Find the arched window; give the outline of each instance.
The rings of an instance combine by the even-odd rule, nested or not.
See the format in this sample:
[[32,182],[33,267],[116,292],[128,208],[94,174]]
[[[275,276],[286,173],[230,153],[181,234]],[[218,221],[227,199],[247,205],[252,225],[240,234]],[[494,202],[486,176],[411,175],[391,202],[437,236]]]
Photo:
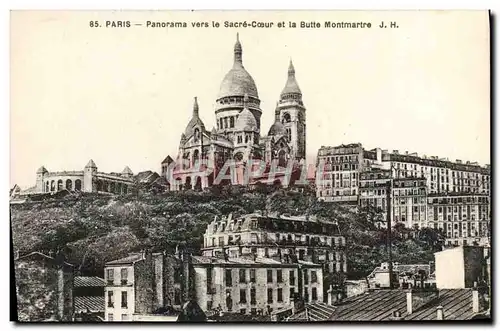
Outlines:
[[238,135],[237,140],[237,141],[240,145],[242,142],[242,136],[240,135]]
[[45,187],[45,192],[49,192],[50,190],[49,180],[48,182],[47,180]]
[[199,150],[195,150],[193,154],[193,163],[194,163],[200,159]]
[[226,116],[224,119],[224,128],[228,128],[228,119]]
[[249,139],[249,137],[247,133],[245,136],[245,143],[248,143]]
[[287,136],[287,140],[290,141],[291,141],[291,129],[289,128],[286,129]]
[[291,117],[289,113],[284,113],[283,117],[283,121],[281,122],[286,123],[292,122],[291,121]]
[[53,179],[51,182],[51,189],[49,190],[54,191],[56,190],[55,184],[55,182]]
[[230,127],[233,128],[235,124],[234,117],[235,116],[231,116],[230,119]]
[[191,189],[191,177],[188,176],[187,178],[186,176],[185,189]]
[[194,132],[194,140],[195,142],[199,141],[200,137],[200,131],[197,127]]
[[67,179],[66,182],[66,189],[70,191],[71,191],[73,187],[72,188],[73,184],[71,179]]
[[82,180],[78,179],[76,180],[75,181],[75,190],[77,191],[81,191],[81,181]]
[[194,189],[198,191],[201,191],[202,189],[201,177],[197,176]]

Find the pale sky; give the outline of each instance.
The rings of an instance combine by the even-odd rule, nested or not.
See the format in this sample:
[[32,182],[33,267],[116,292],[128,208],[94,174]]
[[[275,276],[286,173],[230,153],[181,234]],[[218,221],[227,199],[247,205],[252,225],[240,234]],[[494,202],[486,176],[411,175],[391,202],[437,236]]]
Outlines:
[[[209,131],[215,124],[214,105],[222,78],[232,68],[234,42],[238,31],[243,49],[243,64],[256,82],[263,112],[261,134],[266,134],[273,121],[275,105],[285,84],[289,59],[293,59],[297,78],[306,108],[308,161],[312,162],[320,146],[359,142],[369,149],[377,147],[490,164],[490,106],[489,25],[487,11],[371,12],[364,11],[266,12],[176,12],[156,11],[134,12],[67,12],[14,12],[11,16],[11,166],[10,184],[28,187],[35,184],[36,170],[43,165],[50,171],[82,170],[90,158],[96,162],[99,171],[120,173],[127,164],[135,173],[146,170],[158,171],[165,155],[177,156],[179,139],[191,116],[194,95],[198,97],[200,116]],[[372,29],[295,28],[276,28],[279,21],[314,21],[322,24],[326,21],[371,22]],[[191,21],[218,21],[223,25],[225,20],[275,22],[275,28],[191,28]],[[149,28],[132,25],[148,21],[186,21],[188,28]],[[88,22],[97,20],[104,25],[106,20],[132,20],[131,28],[91,28]],[[398,29],[378,29],[381,20],[398,22]]]

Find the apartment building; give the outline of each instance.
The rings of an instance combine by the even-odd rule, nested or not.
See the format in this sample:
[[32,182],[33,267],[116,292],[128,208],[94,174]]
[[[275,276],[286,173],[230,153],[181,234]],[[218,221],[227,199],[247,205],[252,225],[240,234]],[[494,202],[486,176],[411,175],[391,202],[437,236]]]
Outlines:
[[349,203],[354,203],[358,202],[359,174],[375,164],[391,171],[393,178],[421,177],[426,178],[426,185],[428,194],[439,193],[471,193],[490,194],[490,176],[491,170],[489,165],[481,166],[476,162],[464,162],[460,160],[451,161],[446,158],[440,158],[436,156],[420,156],[416,153],[401,153],[396,150],[391,152],[378,148],[367,150],[359,143],[329,147],[323,146],[319,149],[317,157],[317,198],[327,201]]
[[359,179],[359,175],[363,167],[363,155],[364,151],[361,144],[357,143],[355,144],[342,145],[334,147],[327,147],[323,146],[319,149],[317,157],[317,166],[318,172],[316,178],[317,197],[323,200],[328,201],[357,204],[358,200]]
[[381,216],[378,223],[381,227],[386,227],[387,215],[387,201],[391,198],[391,214],[393,224],[401,223],[410,228],[416,226],[421,227],[427,227],[427,200],[426,179],[422,177],[393,178],[390,170],[372,168],[360,173],[359,206],[362,208],[372,207],[381,212]]
[[201,308],[205,311],[211,311],[216,310],[224,312],[234,312],[242,314],[261,315],[266,315],[290,305],[292,299],[298,296],[306,303],[323,302],[323,271],[321,265],[304,261],[293,261],[289,259],[282,259],[251,256],[230,257],[226,255],[225,259],[221,258],[205,256],[193,257],[193,266],[196,300]]
[[141,316],[153,314],[157,310],[165,307],[180,310],[182,303],[188,301],[187,293],[189,286],[189,269],[188,262],[174,256],[162,253],[142,252],[144,253],[134,253],[124,258],[108,262],[105,266],[105,321],[129,321],[141,319]]
[[476,194],[455,193],[446,195],[440,194],[430,194],[427,199],[428,207],[428,221],[430,227],[443,230],[446,235],[446,243],[450,245],[472,245],[476,243],[485,246],[490,244],[490,237],[491,205],[490,196],[486,194]]
[[346,242],[335,222],[318,219],[314,216],[295,216],[271,214],[254,213],[235,218],[230,215],[220,218],[216,217],[208,226],[204,236],[204,245],[201,255],[209,257],[222,257],[225,251],[230,258],[254,255],[259,258],[277,258],[281,260],[286,256],[295,261],[305,261],[324,265],[324,273],[339,272],[346,272],[347,268],[345,249]]
[[[351,144],[332,147],[321,147],[318,153],[318,164],[316,176],[316,190],[318,199],[347,204],[357,204],[360,208],[374,207],[383,213],[377,223],[385,227],[387,218],[387,198],[391,198],[391,212],[393,224],[402,223],[407,227],[433,227],[445,230],[447,244],[457,245],[478,243],[482,245],[489,245],[490,199],[490,165],[480,166],[475,162],[451,161],[445,158],[421,156],[415,153],[400,153],[396,151],[390,152],[377,148],[366,151],[361,144]],[[391,182],[391,192],[386,192]]]

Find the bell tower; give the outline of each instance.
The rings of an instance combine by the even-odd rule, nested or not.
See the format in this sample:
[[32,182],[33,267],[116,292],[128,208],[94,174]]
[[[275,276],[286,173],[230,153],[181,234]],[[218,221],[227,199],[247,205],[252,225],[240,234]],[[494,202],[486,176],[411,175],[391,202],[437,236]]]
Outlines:
[[288,70],[288,77],[284,89],[282,90],[276,111],[276,116],[284,126],[289,143],[291,147],[291,157],[299,161],[306,158],[306,124],[305,109],[302,99],[302,94],[295,77],[295,70],[291,59]]

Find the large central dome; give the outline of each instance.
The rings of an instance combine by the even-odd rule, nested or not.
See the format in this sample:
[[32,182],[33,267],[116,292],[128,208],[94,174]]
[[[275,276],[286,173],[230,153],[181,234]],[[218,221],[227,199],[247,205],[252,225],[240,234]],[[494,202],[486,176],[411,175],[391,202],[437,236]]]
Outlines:
[[246,94],[251,97],[258,98],[258,93],[256,85],[253,79],[245,69],[242,63],[242,48],[237,35],[237,40],[234,49],[234,63],[233,67],[225,76],[221,84],[218,99],[230,96],[243,96]]

